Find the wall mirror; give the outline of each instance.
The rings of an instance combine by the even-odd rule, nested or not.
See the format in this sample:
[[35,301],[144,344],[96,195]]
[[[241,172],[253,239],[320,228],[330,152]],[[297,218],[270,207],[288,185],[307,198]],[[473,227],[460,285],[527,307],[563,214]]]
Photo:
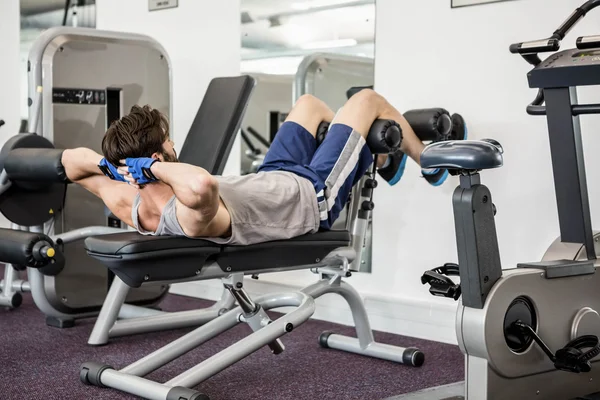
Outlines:
[[[375,0],[241,0],[241,72],[255,77],[257,84],[242,125],[241,174],[253,173],[260,165],[270,143],[297,98],[306,93],[314,95],[326,102],[333,111],[339,109],[347,99],[347,90],[356,86],[370,86],[374,84],[375,38]],[[365,272],[371,271],[371,229],[370,224],[359,269]],[[344,228],[347,219],[345,214],[338,219],[339,228]]]

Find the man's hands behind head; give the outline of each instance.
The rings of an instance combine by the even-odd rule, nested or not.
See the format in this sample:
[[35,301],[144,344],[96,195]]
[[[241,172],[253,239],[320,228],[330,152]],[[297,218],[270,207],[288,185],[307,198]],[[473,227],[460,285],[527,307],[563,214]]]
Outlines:
[[103,174],[113,180],[119,181],[126,182],[126,181],[123,176],[114,165],[109,162],[104,158],[103,157],[98,165],[98,167],[102,172]]
[[160,160],[153,158],[128,158],[120,162],[125,165],[118,168],[118,172],[124,179],[128,183],[138,189],[140,188],[140,185],[158,181],[158,178],[152,173],[151,168],[152,165]]

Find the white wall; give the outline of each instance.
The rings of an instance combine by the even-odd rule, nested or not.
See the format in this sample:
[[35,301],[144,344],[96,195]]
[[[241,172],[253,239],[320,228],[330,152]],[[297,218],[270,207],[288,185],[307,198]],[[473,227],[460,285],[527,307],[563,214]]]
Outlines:
[[[451,9],[447,0],[410,1],[377,0],[376,88],[401,110],[418,107],[441,106],[463,115],[469,124],[471,138],[496,138],[505,148],[505,166],[499,170],[482,172],[482,180],[491,189],[498,212],[496,219],[503,268],[514,268],[517,262],[538,261],[559,232],[545,118],[526,115],[525,108],[535,97],[536,91],[528,88],[526,73],[532,68],[523,60],[507,50],[511,43],[548,37],[583,2],[579,0],[522,0],[456,9]],[[456,178],[441,188],[428,187],[418,176],[418,171],[414,163],[406,172],[406,179],[396,188],[383,187],[379,192],[375,218],[374,272],[372,278],[361,281],[363,292],[377,292],[418,301],[428,301],[434,304],[444,300],[432,298],[418,281],[423,269],[456,259],[456,253],[451,204],[451,195],[456,185]],[[584,117],[582,121],[587,169],[594,223],[598,227],[600,213],[593,206],[600,195],[598,180],[598,159],[595,155],[600,139],[593,128],[599,121],[593,117]],[[600,14],[592,13],[564,40],[563,49],[572,48],[578,35],[598,34]],[[597,102],[600,97],[600,89],[581,91],[580,101]]]
[[[0,147],[10,137],[18,133],[21,118],[20,109],[20,80],[19,47],[19,32],[20,28],[19,5],[19,1],[13,0],[9,1],[0,1],[0,50],[1,58],[0,67],[0,119],[4,120],[6,124],[0,128]],[[9,227],[8,221],[0,214],[0,227]]]
[[[496,138],[505,148],[505,166],[500,169],[482,172],[482,180],[491,189],[498,212],[496,219],[503,268],[514,268],[517,262],[538,261],[559,232],[545,118],[527,116],[525,108],[535,97],[536,91],[527,87],[526,73],[530,68],[520,57],[509,53],[508,48],[511,43],[548,37],[583,0],[521,0],[454,9],[448,0],[377,0],[376,62],[376,89],[400,110],[423,107],[442,106],[467,118],[471,138]],[[401,182],[393,188],[381,183],[375,194],[373,274],[356,274],[350,281],[364,297],[374,328],[454,343],[454,301],[432,297],[420,282],[422,271],[457,259],[451,199],[457,180],[453,177],[441,188],[430,187],[419,175],[419,167],[410,162]],[[582,123],[589,189],[595,226],[599,226],[600,210],[593,208],[600,198],[600,185],[593,184],[600,179],[600,157],[596,156],[600,138],[594,128],[600,121],[593,117],[583,117]],[[344,304],[332,298],[318,300],[317,317],[345,323],[352,322]],[[317,278],[307,271],[261,276],[261,281],[302,287]],[[575,37],[599,33],[600,14],[592,12],[568,37],[562,48],[574,47]],[[580,102],[599,102],[600,89],[580,91]],[[264,287],[255,285],[257,293]]]
[[19,5],[19,1],[0,1],[0,52],[1,56],[0,69],[0,119],[3,119],[6,123],[0,130],[0,144],[3,144],[5,140],[18,132],[20,121],[20,117],[19,100],[20,96],[19,51],[19,34],[20,28]]
[[[239,75],[240,65],[240,0],[214,1],[179,1],[179,8],[148,12],[148,0],[97,0],[97,29],[132,32],[149,35],[162,44],[169,55],[172,65],[173,103],[173,114],[171,119],[177,151],[181,147],[211,79],[218,76],[232,76]],[[232,153],[225,172],[239,175],[240,165],[239,139],[232,149]]]

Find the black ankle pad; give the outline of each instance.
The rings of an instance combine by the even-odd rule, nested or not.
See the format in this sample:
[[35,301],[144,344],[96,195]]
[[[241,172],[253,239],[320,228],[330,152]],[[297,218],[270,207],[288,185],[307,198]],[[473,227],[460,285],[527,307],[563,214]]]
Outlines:
[[466,123],[463,117],[459,114],[454,114],[451,116],[452,124],[452,129],[450,134],[447,140],[466,140],[467,136],[467,132]]
[[357,93],[365,89],[374,89],[374,86],[372,85],[368,86],[362,86],[352,87],[349,89],[348,89],[346,93],[347,99],[349,99]]
[[319,124],[316,134],[317,146],[318,146],[322,143],[326,136],[330,125],[330,123],[324,121]]
[[377,119],[372,125],[369,131],[366,141],[370,149],[373,154],[388,154],[399,150],[402,142],[402,130],[400,126],[396,121],[391,120]]
[[407,111],[404,116],[408,123],[410,124],[418,138],[422,141],[430,141],[435,142],[445,140],[450,135],[452,128],[452,121],[448,111],[442,108],[431,108],[427,109],[419,109]]

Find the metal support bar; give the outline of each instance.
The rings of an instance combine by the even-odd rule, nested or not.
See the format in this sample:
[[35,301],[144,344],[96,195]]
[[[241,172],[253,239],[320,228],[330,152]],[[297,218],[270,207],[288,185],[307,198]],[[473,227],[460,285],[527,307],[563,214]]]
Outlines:
[[118,228],[114,228],[105,226],[91,226],[77,229],[67,232],[51,236],[50,238],[55,242],[59,240],[65,243],[69,243],[77,240],[84,239],[91,236],[97,236],[118,233],[122,233],[128,230]]
[[[282,299],[280,306],[292,306],[297,308],[282,316],[270,324],[239,341],[171,380],[165,383],[167,385],[174,386],[193,387],[238,361],[246,357],[265,345],[288,333],[295,327],[308,320],[315,310],[314,300],[304,293],[296,292],[271,295],[270,296]],[[256,301],[262,305],[260,298]]]
[[358,339],[342,335],[332,334],[327,337],[327,347],[330,348],[349,352],[362,355],[390,361],[405,364],[405,353],[406,349],[401,347],[381,343],[373,342],[366,347],[361,345]]
[[120,308],[124,303],[130,288],[119,278],[115,276],[104,302],[93,329],[88,340],[88,344],[93,345],[102,345],[107,343],[109,338],[109,332],[116,322]]
[[108,343],[109,338],[188,327],[202,325],[229,310],[236,304],[228,291],[224,289],[220,299],[210,307],[203,309],[178,312],[166,312],[130,305],[124,303],[130,288],[119,278],[115,277],[106,298],[88,341],[89,345],[100,345]]
[[495,223],[493,200],[489,189],[484,185],[480,184],[480,174],[460,175],[460,185],[455,190],[453,196],[453,208],[458,258],[460,269],[462,301],[465,306],[479,309],[483,308],[488,295],[496,281],[502,276],[502,267],[500,259]]
[[358,339],[361,347],[365,348],[374,342],[374,338],[364,303],[358,292],[350,285],[339,278],[334,284],[329,280],[323,279],[303,289],[302,292],[316,299],[325,294],[332,293],[338,294],[344,298],[348,304],[352,313],[354,323]]
[[557,88],[553,89],[544,89],[546,104],[548,128],[553,168],[555,190],[558,210],[561,242],[585,244],[588,260],[596,260],[591,220],[580,125],[579,117],[571,115],[571,105],[577,103],[577,97],[576,88]]
[[116,337],[174,329],[186,328],[186,327],[202,325],[218,317],[223,308],[213,306],[206,309],[177,312],[170,313],[164,312],[158,315],[143,317],[136,317],[129,319],[117,321],[109,332],[109,337]]
[[[29,292],[30,292],[30,286],[29,282],[19,279],[13,281],[11,287],[14,292],[24,293]],[[0,281],[0,288],[4,288],[5,282],[5,280],[1,280],[3,281]],[[10,265],[7,265],[6,268],[10,268]],[[4,290],[0,290],[1,293],[4,293]]]
[[171,387],[150,380],[111,369],[107,369],[102,372],[100,378],[100,382],[104,385],[115,389],[134,394],[142,398],[152,400],[166,400]]
[[239,315],[242,309],[238,308],[232,310],[218,318],[211,321],[163,347],[122,369],[121,372],[138,376],[144,376],[157,369],[174,360],[204,343],[217,335],[230,329],[239,323]]
[[169,313],[155,309],[127,304],[123,304],[119,312],[118,319],[130,319],[163,315],[169,314]]

